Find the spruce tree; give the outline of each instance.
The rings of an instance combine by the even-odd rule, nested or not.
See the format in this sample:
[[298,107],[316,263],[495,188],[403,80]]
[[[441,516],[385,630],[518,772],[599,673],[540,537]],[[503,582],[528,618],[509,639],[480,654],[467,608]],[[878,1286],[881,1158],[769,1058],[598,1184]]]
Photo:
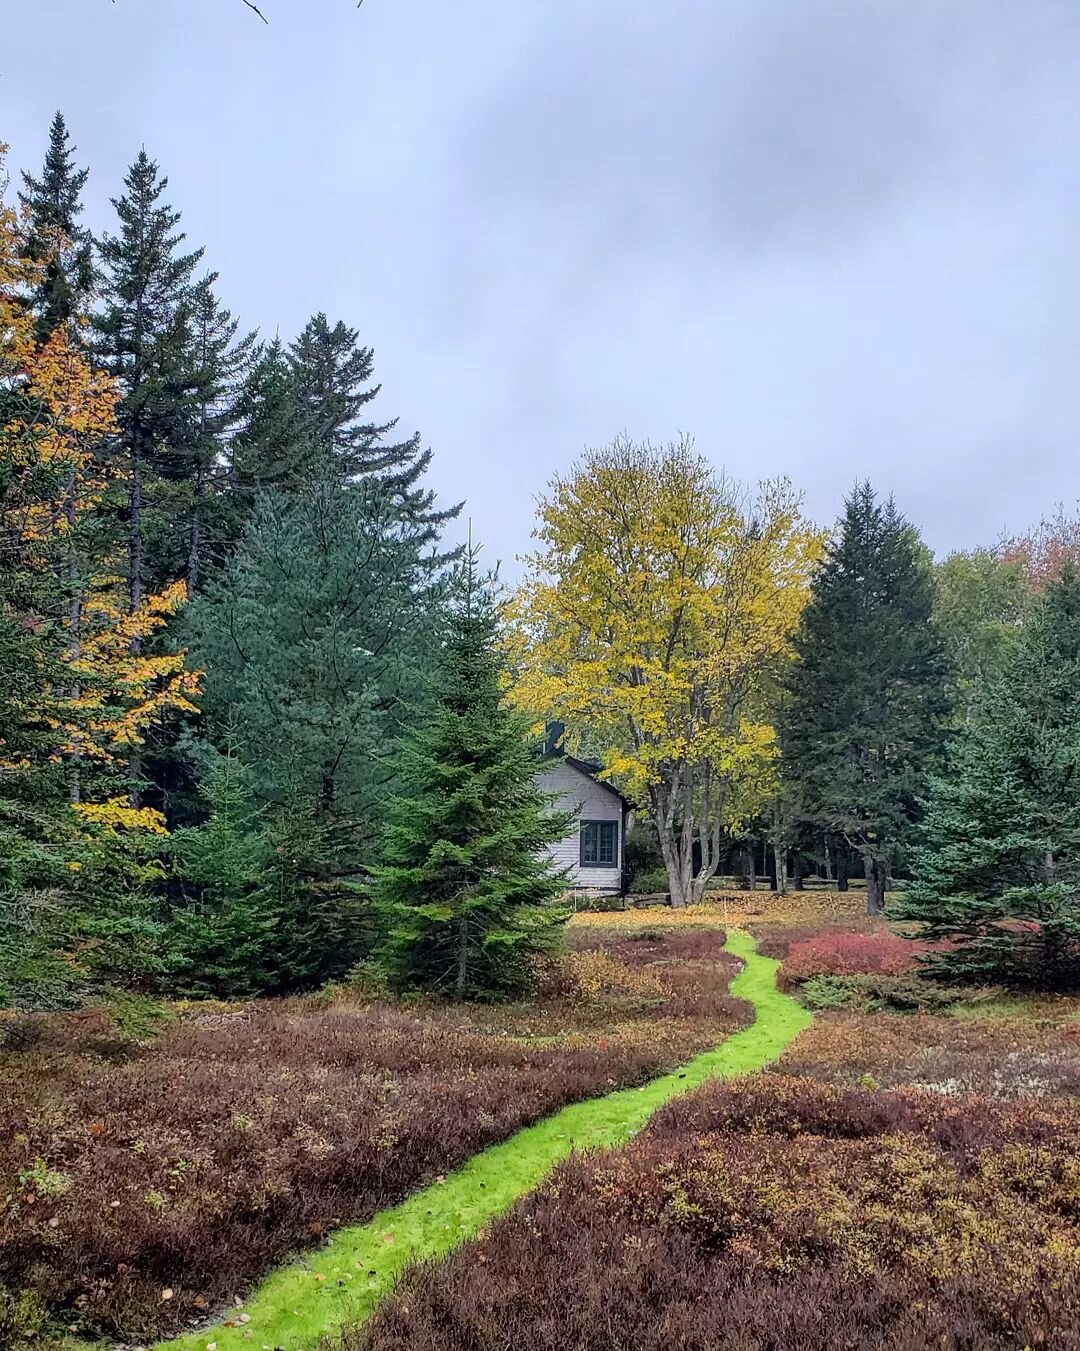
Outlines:
[[476,575],[474,554],[468,556],[460,600],[452,609],[436,672],[431,706],[421,711],[400,756],[401,790],[392,803],[375,890],[376,909],[384,929],[377,960],[394,987],[432,990],[460,999],[511,996],[529,985],[534,957],[553,948],[569,913],[558,904],[567,884],[546,850],[567,834],[569,819],[552,811],[536,780],[540,764],[529,742],[527,720],[507,707],[503,695],[494,601]]
[[27,214],[29,226],[26,237],[26,256],[45,265],[29,299],[37,320],[37,337],[43,343],[58,326],[67,326],[85,310],[94,287],[95,277],[92,235],[78,222],[83,210],[81,196],[89,175],[88,169],[75,167],[75,152],[62,113],[57,111],[50,127],[49,145],[39,179],[24,171],[19,200]]
[[952,752],[948,772],[934,782],[924,827],[924,846],[918,855],[915,878],[898,913],[923,923],[923,936],[950,940],[956,946],[934,957],[930,965],[941,974],[965,979],[998,980],[1057,988],[1080,988],[1080,580],[1069,566],[1058,580],[1050,584],[1006,663],[1003,675],[986,691]]
[[800,818],[842,846],[847,843],[861,855],[867,878],[867,912],[878,913],[884,908],[884,890],[919,814],[918,804],[938,755],[947,706],[943,647],[932,620],[934,594],[931,562],[915,531],[890,501],[880,504],[868,482],[850,494],[838,530],[816,579],[797,634],[782,728],[786,788]]
[[239,321],[220,302],[213,289],[218,275],[210,273],[194,287],[190,316],[193,368],[191,412],[187,436],[178,443],[171,458],[173,476],[181,486],[179,494],[181,508],[186,510],[185,532],[187,548],[183,571],[189,600],[197,593],[209,568],[221,566],[230,541],[232,510],[227,499],[229,443],[242,426],[244,393],[255,358],[256,333],[249,332],[238,337]]
[[416,685],[435,644],[441,583],[428,570],[425,532],[405,519],[391,493],[373,479],[346,486],[325,477],[295,491],[263,492],[235,553],[190,609],[191,656],[205,671],[200,733],[212,742],[232,733],[259,800],[275,818],[304,823],[288,845],[309,923],[290,940],[306,954],[295,963],[328,976],[341,973],[363,950],[363,885],[393,778],[393,753],[406,716],[405,698]]
[[177,230],[181,215],[161,201],[168,183],[144,149],[127,172],[122,196],[112,200],[120,222],[119,234],[104,236],[99,249],[104,269],[102,310],[95,318],[98,358],[117,382],[121,396],[117,414],[118,432],[109,452],[125,473],[127,486],[120,516],[128,557],[127,578],[130,606],[135,611],[145,595],[182,576],[186,563],[187,504],[174,486],[177,480],[190,480],[192,428],[198,422],[198,366],[192,330],[195,285],[192,277],[203,251],[181,252],[185,235]]
[[427,531],[427,543],[434,545],[445,522],[458,514],[460,506],[437,510],[433,491],[423,486],[422,479],[430,463],[431,452],[422,447],[419,432],[402,442],[386,441],[397,425],[397,419],[382,423],[369,420],[369,406],[382,387],[371,383],[375,358],[371,348],[360,346],[358,332],[339,321],[331,327],[324,313],[315,314],[289,349],[290,369],[306,442],[315,446],[344,482],[375,476],[391,491],[409,521]]
[[284,344],[276,338],[258,350],[242,391],[238,409],[239,427],[229,446],[231,494],[240,500],[236,509],[242,517],[250,516],[256,495],[261,491],[275,489],[288,490],[310,482],[318,472],[319,458],[312,440],[307,431],[291,365]]

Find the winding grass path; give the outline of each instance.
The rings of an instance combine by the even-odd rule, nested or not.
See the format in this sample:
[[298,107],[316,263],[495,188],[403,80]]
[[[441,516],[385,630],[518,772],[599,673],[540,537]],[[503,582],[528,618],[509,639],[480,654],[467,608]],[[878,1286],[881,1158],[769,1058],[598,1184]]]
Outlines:
[[322,1336],[345,1324],[363,1322],[409,1262],[440,1256],[475,1235],[485,1224],[507,1211],[517,1198],[536,1187],[571,1151],[622,1145],[666,1101],[712,1077],[729,1077],[758,1070],[774,1059],[812,1019],[805,1009],[775,987],[776,961],[757,954],[751,935],[737,929],[729,932],[725,948],[745,963],[731,985],[731,993],[753,1005],[756,1021],[679,1069],[641,1086],[573,1104],[476,1155],[457,1171],[374,1216],[368,1223],[341,1229],[328,1244],[268,1276],[230,1322],[160,1344],[154,1351],[205,1351],[210,1343],[219,1351],[260,1351],[263,1346],[290,1351],[311,1351]]

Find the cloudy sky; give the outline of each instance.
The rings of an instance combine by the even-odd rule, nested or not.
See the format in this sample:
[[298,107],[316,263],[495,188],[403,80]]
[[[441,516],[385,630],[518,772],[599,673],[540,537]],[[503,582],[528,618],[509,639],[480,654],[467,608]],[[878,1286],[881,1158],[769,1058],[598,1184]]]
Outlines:
[[236,0],[5,0],[0,7],[0,140],[11,142],[12,167],[39,166],[51,113],[62,107],[91,175],[89,221],[101,228],[126,165],[142,145],[161,162],[191,241],[204,244],[224,297],[249,325],[290,336],[319,308],[358,327],[376,352],[382,412],[424,432],[441,494],[467,498],[476,534],[507,563],[528,544],[536,493],[583,449],[623,431],[658,441],[688,430],[706,455],[746,480],[790,474],[816,517],[830,519],[856,475],[892,492],[938,552],[992,541],[1080,494],[1080,4],[1064,0],[363,0],[260,0],[269,27]]

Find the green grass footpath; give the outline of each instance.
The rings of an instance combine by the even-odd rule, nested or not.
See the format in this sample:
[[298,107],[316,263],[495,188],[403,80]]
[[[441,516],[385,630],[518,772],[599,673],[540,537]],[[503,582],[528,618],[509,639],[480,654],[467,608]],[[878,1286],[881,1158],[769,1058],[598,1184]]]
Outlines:
[[758,1070],[774,1060],[812,1018],[806,1010],[775,987],[777,961],[759,955],[749,934],[736,930],[729,933],[725,949],[743,960],[744,967],[731,983],[731,994],[749,1002],[755,1010],[755,1023],[674,1071],[642,1086],[574,1104],[478,1154],[463,1167],[361,1225],[344,1228],[325,1246],[268,1276],[227,1322],[158,1345],[155,1351],[262,1351],[263,1346],[286,1351],[307,1351],[342,1324],[363,1322],[410,1262],[439,1257],[471,1237],[539,1183],[572,1151],[614,1147],[625,1143],[665,1102],[713,1077],[730,1077]]

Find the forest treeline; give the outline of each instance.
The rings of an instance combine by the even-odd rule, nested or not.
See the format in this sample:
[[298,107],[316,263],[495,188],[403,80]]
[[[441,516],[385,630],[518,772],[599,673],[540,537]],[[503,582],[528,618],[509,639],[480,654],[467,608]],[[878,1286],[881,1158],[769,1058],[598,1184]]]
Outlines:
[[[231,314],[199,249],[189,245],[159,166],[142,151],[119,186],[109,227],[95,239],[82,220],[86,176],[59,113],[39,173],[23,173],[0,218],[0,1005],[65,1008],[93,994],[241,995],[315,987],[376,956],[384,977],[472,994],[516,989],[523,955],[543,948],[557,924],[559,883],[542,852],[564,824],[542,811],[527,730],[556,718],[646,812],[674,904],[697,900],[737,842],[768,841],[779,869],[858,870],[877,909],[894,877],[917,875],[904,900],[948,928],[956,905],[990,962],[1003,906],[1021,933],[1051,933],[1033,914],[1071,915],[1077,641],[1076,523],[1061,515],[1026,538],[934,562],[911,523],[861,484],[833,533],[808,523],[789,483],[767,483],[751,494],[716,472],[686,441],[655,449],[625,439],[585,457],[544,499],[523,584],[498,614],[491,581],[444,539],[459,507],[437,502],[425,478],[431,452],[381,408],[372,350],[345,321],[316,313],[292,340],[264,340]],[[1071,961],[1073,936],[1063,920],[1055,962]]]

